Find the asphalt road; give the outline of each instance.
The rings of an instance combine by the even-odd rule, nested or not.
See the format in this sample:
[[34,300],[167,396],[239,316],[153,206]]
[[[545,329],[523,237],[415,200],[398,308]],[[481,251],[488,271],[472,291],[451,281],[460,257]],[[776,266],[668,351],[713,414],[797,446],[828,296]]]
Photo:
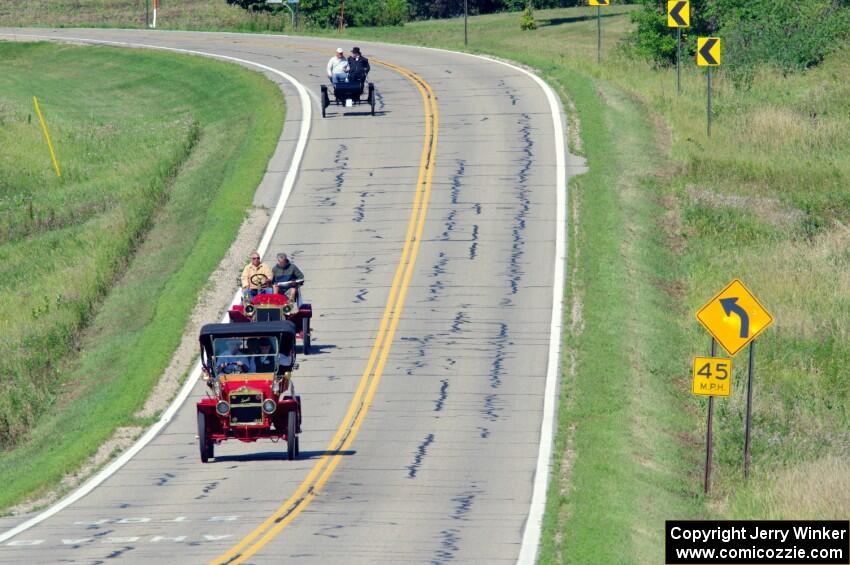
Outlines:
[[[434,115],[427,116],[421,92],[407,76],[375,64],[370,79],[378,85],[378,116],[372,117],[355,108],[323,118],[314,97],[312,128],[298,179],[265,257],[286,250],[309,278],[304,295],[314,304],[314,356],[302,357],[295,381],[303,401],[302,459],[286,462],[284,444],[227,442],[216,447],[216,459],[205,465],[198,461],[194,401],[205,393],[200,383],[172,423],[129,463],[83,499],[0,546],[1,563],[202,563],[224,555],[290,499],[324,455],[360,385],[375,342],[407,237],[410,214],[415,204],[428,122],[438,136],[429,156],[432,179],[418,252],[375,395],[326,481],[308,493],[295,517],[256,546],[247,563],[276,563],[292,559],[315,563],[516,562],[529,507],[539,444],[551,320],[556,224],[554,125],[544,92],[526,74],[471,57],[412,48],[362,44],[364,55],[415,71],[434,90]],[[28,30],[43,35],[145,43],[211,52],[255,61],[290,73],[317,96],[335,41],[250,35],[100,30]],[[273,203],[289,161],[300,118],[300,106],[292,86],[273,75],[288,98],[288,124],[256,201]],[[0,531],[23,521],[23,517],[0,519]]]

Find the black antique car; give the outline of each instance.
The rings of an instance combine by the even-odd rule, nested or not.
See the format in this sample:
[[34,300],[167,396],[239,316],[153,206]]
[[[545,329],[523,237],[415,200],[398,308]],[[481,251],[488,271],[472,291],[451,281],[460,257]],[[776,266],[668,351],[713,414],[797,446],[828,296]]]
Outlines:
[[363,80],[352,80],[348,82],[339,82],[321,86],[322,117],[326,117],[326,111],[332,102],[339,106],[349,107],[362,104],[368,104],[371,108],[371,115],[375,116],[375,107],[376,103],[375,94],[375,85],[371,82],[366,82],[365,76]]

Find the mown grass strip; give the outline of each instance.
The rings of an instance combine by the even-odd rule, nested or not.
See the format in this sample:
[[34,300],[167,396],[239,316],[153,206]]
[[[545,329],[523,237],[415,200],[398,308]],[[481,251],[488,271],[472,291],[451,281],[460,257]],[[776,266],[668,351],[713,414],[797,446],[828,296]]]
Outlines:
[[[41,415],[20,444],[0,455],[0,472],[6,478],[0,496],[0,507],[7,507],[27,496],[38,494],[89,458],[117,427],[139,425],[134,414],[141,408],[180,340],[189,315],[207,279],[234,238],[279,137],[283,121],[283,106],[279,91],[271,81],[236,66],[195,57],[96,47],[0,45],[1,50],[17,50],[14,57],[0,59],[33,68],[27,57],[36,57],[43,72],[20,84],[20,91],[44,87],[59,76],[68,90],[92,93],[90,98],[74,98],[57,92],[50,106],[69,132],[80,131],[79,122],[97,121],[97,128],[118,129],[118,141],[99,151],[86,151],[88,140],[74,151],[75,141],[85,135],[68,135],[64,142],[68,154],[75,155],[80,187],[75,194],[87,194],[90,202],[114,202],[121,190],[142,195],[130,200],[152,208],[130,246],[95,265],[82,264],[83,274],[101,268],[106,287],[94,293],[90,310],[76,309],[87,330],[74,330],[75,350],[52,362],[56,369],[46,383],[55,401],[40,404]],[[114,237],[114,231],[104,231],[111,211],[108,205],[94,205],[90,231],[94,240],[50,239],[63,229],[40,229],[62,257],[63,249],[97,255],[97,238]],[[123,172],[120,183],[104,185],[100,165]],[[63,202],[63,184],[43,196],[43,202]],[[61,290],[92,283],[86,276],[66,280]],[[159,191],[134,191],[133,186],[148,186],[155,178]],[[149,167],[133,165],[146,160],[154,160],[153,175],[148,179]],[[120,136],[149,130],[149,135],[138,138]],[[168,150],[175,145],[186,150],[181,154]],[[178,129],[160,126],[176,122]],[[110,186],[120,187],[117,192],[106,192]],[[158,154],[171,161],[151,159]],[[4,178],[14,178],[7,168]]]

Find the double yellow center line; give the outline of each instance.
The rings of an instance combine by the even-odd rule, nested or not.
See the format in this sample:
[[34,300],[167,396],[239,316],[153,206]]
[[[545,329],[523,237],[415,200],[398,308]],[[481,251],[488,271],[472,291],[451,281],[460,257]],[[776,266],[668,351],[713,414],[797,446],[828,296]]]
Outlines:
[[293,494],[269,517],[228,551],[211,562],[217,564],[233,564],[240,563],[252,556],[276,536],[306,508],[319,493],[339,463],[343,453],[352,444],[372,403],[393,342],[393,337],[400,319],[423,233],[435,164],[438,126],[438,108],[435,95],[428,83],[418,75],[402,67],[374,59],[374,63],[395,71],[410,80],[420,92],[423,101],[425,117],[424,143],[416,189],[401,256],[394,275],[388,299],[368,361],[351,402],[341,424],[326,450],[326,454],[320,458]]

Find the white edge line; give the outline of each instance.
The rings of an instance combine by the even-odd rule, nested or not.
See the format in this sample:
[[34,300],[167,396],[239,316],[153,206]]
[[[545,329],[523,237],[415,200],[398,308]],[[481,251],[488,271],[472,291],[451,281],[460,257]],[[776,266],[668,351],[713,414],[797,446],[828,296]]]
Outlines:
[[[7,34],[0,37],[27,37],[74,42],[113,45],[129,47],[154,49],[209,57],[249,65],[280,76],[294,85],[298,92],[302,109],[301,129],[294,154],[282,187],[281,193],[258,248],[259,253],[263,255],[267,249],[295,183],[306,146],[309,135],[312,113],[311,102],[305,87],[292,76],[269,66],[243,59],[200,51],[128,42],[121,42],[91,39],[27,34]],[[167,425],[189,397],[200,377],[201,371],[200,359],[198,360],[177,395],[158,421],[154,424],[129,448],[80,487],[56,503],[32,518],[0,534],[0,544],[44,521],[84,497],[101,484],[135,456],[139,452]],[[237,303],[241,294],[237,291],[231,303]],[[221,322],[228,320],[226,313]]]
[[551,87],[538,76],[525,69],[494,59],[483,57],[503,64],[528,75],[542,88],[548,100],[553,121],[556,158],[556,240],[551,324],[540,441],[529,513],[526,521],[517,564],[531,565],[536,562],[541,538],[543,517],[545,512],[552,454],[558,393],[564,288],[567,257],[566,252],[566,218],[567,192],[565,138],[559,101]]

